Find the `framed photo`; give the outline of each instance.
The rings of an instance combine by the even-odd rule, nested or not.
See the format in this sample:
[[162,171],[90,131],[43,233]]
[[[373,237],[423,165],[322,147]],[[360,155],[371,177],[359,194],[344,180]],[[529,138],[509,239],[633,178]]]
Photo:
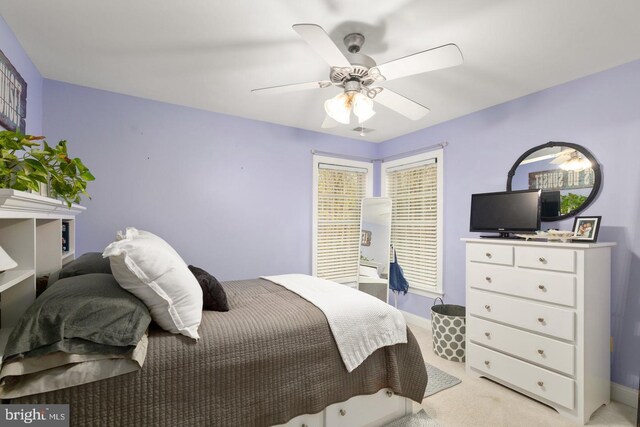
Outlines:
[[574,221],[573,229],[574,235],[571,240],[587,241],[590,242],[596,242],[597,240],[601,220],[601,216],[592,216],[590,217],[576,217]]
[[1,50],[0,52],[0,126],[7,130],[25,132],[26,126],[27,83],[25,81]]
[[367,246],[367,247],[371,245],[371,238],[372,234],[371,231],[366,230],[362,230],[361,239],[361,246]]

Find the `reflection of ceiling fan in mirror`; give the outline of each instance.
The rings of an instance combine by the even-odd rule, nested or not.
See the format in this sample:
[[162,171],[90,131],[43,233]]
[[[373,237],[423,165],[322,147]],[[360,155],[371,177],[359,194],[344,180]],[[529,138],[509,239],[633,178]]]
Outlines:
[[588,169],[592,166],[590,161],[587,158],[580,155],[577,150],[573,149],[566,149],[557,154],[555,158],[551,163],[559,165],[560,169],[572,171]]
[[463,62],[462,53],[455,44],[449,44],[420,52],[379,65],[370,56],[359,53],[366,37],[358,33],[350,33],[343,39],[349,53],[343,54],[322,27],[314,24],[297,24],[292,27],[330,66],[329,79],[312,82],[254,89],[253,93],[275,94],[308,89],[322,89],[332,86],[343,88],[343,92],[325,101],[324,105],[327,116],[321,127],[333,127],[339,123],[350,124],[352,111],[360,124],[372,117],[376,113],[373,109],[374,101],[412,120],[419,120],[428,113],[429,109],[387,88],[377,86],[381,82],[458,65]]

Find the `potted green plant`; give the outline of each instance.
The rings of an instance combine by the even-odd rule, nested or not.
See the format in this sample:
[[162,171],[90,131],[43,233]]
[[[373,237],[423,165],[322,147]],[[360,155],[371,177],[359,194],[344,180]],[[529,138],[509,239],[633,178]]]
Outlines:
[[67,141],[60,141],[54,146],[50,146],[45,140],[43,136],[24,135],[19,132],[7,131],[0,131],[0,188],[39,192],[41,183],[48,186],[50,196],[64,200],[69,207],[74,203],[79,203],[81,195],[89,196],[86,190],[88,182],[95,179],[89,170],[79,158],[70,158],[67,149]]
[[567,193],[569,194],[561,196],[561,214],[566,214],[580,207],[586,200],[587,196],[571,193]]

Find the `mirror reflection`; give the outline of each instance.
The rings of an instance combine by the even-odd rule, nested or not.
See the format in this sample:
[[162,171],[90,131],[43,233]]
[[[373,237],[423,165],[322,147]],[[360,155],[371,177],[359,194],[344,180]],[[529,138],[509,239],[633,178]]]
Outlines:
[[568,143],[549,143],[527,151],[514,165],[509,174],[507,190],[512,191],[530,189],[541,189],[541,216],[543,221],[554,221],[572,216],[583,210],[595,197],[599,188],[600,180],[599,165],[588,151],[580,146]]
[[388,278],[390,251],[391,217],[392,203],[390,198],[375,197],[363,199],[361,214],[361,236],[360,257],[358,273],[358,289],[382,300],[388,303]]

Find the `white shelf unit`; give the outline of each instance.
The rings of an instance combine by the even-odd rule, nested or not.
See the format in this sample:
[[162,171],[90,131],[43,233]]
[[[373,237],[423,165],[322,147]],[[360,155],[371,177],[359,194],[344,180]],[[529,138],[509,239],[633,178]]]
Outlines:
[[[74,205],[70,208],[60,201],[16,190],[0,189],[0,246],[19,264],[16,268],[0,273],[0,355],[2,355],[10,332],[20,317],[35,300],[36,288],[36,277],[50,273],[61,268],[63,264],[75,258],[75,216],[86,209],[78,205]],[[62,253],[62,221],[69,222],[69,252]]]

